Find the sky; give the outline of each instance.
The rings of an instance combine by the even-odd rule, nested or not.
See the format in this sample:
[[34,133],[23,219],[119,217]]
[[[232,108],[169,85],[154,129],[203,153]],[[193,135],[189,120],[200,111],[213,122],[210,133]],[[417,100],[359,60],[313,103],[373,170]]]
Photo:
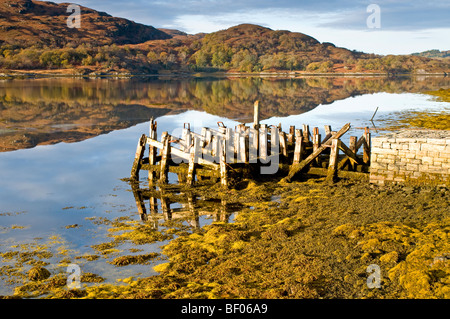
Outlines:
[[322,42],[331,42],[337,46],[369,53],[384,54],[408,54],[433,49],[450,50],[450,0],[315,0],[311,1],[299,0],[282,0],[278,1],[258,0],[163,0],[77,0],[77,4],[158,28],[168,28],[177,29],[192,34],[203,32],[208,33],[225,29],[243,23],[257,24],[276,30],[287,30],[307,34]]

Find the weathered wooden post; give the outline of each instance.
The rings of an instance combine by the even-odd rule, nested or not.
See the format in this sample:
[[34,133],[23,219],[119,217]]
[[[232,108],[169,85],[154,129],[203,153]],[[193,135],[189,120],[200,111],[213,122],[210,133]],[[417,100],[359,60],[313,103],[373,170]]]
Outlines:
[[254,104],[254,115],[253,128],[258,129],[259,127],[259,120],[260,122],[259,113],[259,101],[255,101]]
[[227,141],[226,139],[223,139],[221,143],[220,154],[220,169],[221,183],[222,187],[227,188],[228,186],[228,182],[226,165],[227,155],[226,157]]
[[259,129],[250,128],[249,133],[249,147],[248,145],[249,153],[249,163],[257,163],[258,154],[259,142]]
[[162,194],[160,198],[162,212],[166,220],[171,220],[172,218],[172,212],[170,208],[170,201]]
[[287,149],[287,145],[286,136],[285,132],[279,130],[278,134],[279,134],[280,152],[283,156],[285,158],[287,158],[288,154]]
[[268,147],[268,133],[267,126],[264,124],[262,124],[260,128],[259,135],[259,157],[262,162],[265,163],[267,162],[267,158],[268,154],[267,155]]
[[135,158],[133,163],[131,173],[131,177],[130,175],[131,180],[139,180],[139,173],[141,166],[141,162],[144,155],[145,150],[145,146],[147,137],[146,137],[144,133],[140,138],[137,147],[135,155]]
[[[152,118],[151,117],[150,124],[150,132],[149,138],[153,140],[157,140],[157,122]],[[149,145],[149,165],[156,165],[157,148],[151,145]],[[149,183],[151,184],[156,177],[156,173],[153,169],[149,169],[148,174]]]
[[182,138],[185,142],[185,147],[184,145],[183,149],[185,153],[189,153],[190,152],[190,148],[192,144],[192,137],[190,129],[190,124],[188,123],[184,123],[184,127],[182,133]]
[[244,133],[240,133],[239,136],[239,152],[238,157],[242,163],[248,163],[248,145],[246,142],[246,134]]
[[197,159],[199,155],[199,151],[201,151],[200,145],[200,141],[198,137],[194,137],[194,145],[192,149],[191,148],[189,163],[188,168],[187,181],[187,185],[192,186],[194,182],[195,178],[195,168]]
[[326,181],[330,183],[334,183],[336,181],[337,177],[338,170],[337,169],[338,162],[339,146],[340,140],[338,139],[333,139],[332,141],[331,148],[329,164],[326,180]]
[[288,176],[283,179],[283,180],[287,182],[291,182],[293,177],[300,172],[315,159],[315,157],[319,155],[324,150],[329,147],[333,140],[338,139],[347,132],[350,128],[350,123],[347,123],[337,132],[332,136],[332,138],[322,143],[320,147],[305,159],[299,163],[297,164],[293,164],[290,169]]
[[305,144],[309,144],[310,140],[310,134],[311,136],[309,129],[309,125],[303,124],[303,141]]
[[[313,130],[313,152],[317,150],[320,146],[321,142],[321,134],[320,136],[318,127],[314,127]],[[320,166],[320,159],[318,155],[315,160],[315,163],[318,165],[316,166]]]
[[302,130],[300,129],[296,129],[295,132],[295,146],[294,151],[293,164],[297,164],[300,163],[301,158],[303,150],[303,141]]
[[134,195],[135,201],[141,220],[145,221],[146,219],[147,221],[147,215],[144,200],[141,192],[137,183],[131,183],[133,195]]
[[363,144],[363,161],[365,164],[369,164],[370,159],[371,135],[370,131],[368,127],[365,127],[364,138],[365,140]]
[[161,141],[163,145],[163,148],[161,152],[160,173],[160,182],[164,184],[168,183],[168,161],[170,157],[170,137],[167,132],[163,132],[162,134]]
[[[355,155],[356,156],[357,151],[356,147],[357,141],[357,137],[355,136],[350,136],[349,143],[349,148]],[[356,163],[354,163],[350,161],[350,166],[353,171],[356,169]]]
[[295,126],[290,126],[289,134],[288,135],[287,139],[288,143],[294,143],[295,137]]

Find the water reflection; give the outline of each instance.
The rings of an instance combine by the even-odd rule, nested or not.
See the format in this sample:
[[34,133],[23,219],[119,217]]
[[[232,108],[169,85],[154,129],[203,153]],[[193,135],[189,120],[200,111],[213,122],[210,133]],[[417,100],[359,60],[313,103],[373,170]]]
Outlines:
[[56,79],[12,80],[0,82],[0,151],[9,151],[33,147],[37,145],[79,141],[144,122],[151,117],[157,118],[166,115],[177,114],[190,110],[204,111],[210,114],[241,122],[251,122],[253,114],[252,104],[256,99],[261,101],[261,120],[273,117],[283,117],[301,114],[314,109],[319,105],[324,105],[350,97],[378,92],[397,93],[409,92],[414,93],[450,86],[450,79],[441,77],[405,78],[322,78],[318,77],[289,79],[249,77],[239,78],[195,78],[167,79],[142,77],[127,79],[78,79],[72,78]]
[[[231,203],[223,198],[212,198],[199,195],[192,191],[178,191],[172,187],[169,191],[152,187],[144,189],[140,187],[138,183],[131,183],[131,187],[134,197],[139,215],[141,220],[151,224],[154,229],[158,229],[161,221],[182,220],[187,222],[192,228],[197,229],[211,222],[223,222],[228,223],[232,221],[231,217],[236,215],[244,206],[238,203]],[[210,222],[205,219],[201,221],[202,216],[207,218]]]

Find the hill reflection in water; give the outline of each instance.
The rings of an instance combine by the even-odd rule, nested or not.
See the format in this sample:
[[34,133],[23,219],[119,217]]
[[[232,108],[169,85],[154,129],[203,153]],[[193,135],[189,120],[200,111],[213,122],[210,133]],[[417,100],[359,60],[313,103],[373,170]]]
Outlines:
[[80,141],[116,130],[126,128],[149,120],[149,118],[181,113],[188,110],[203,111],[213,115],[240,122],[251,122],[253,117],[253,102],[259,99],[261,107],[260,119],[264,120],[273,117],[283,118],[288,116],[301,114],[314,109],[319,105],[324,105],[353,96],[379,92],[396,93],[419,93],[450,86],[450,79],[441,77],[369,78],[350,77],[340,78],[313,77],[309,78],[271,78],[251,77],[229,78],[176,78],[137,77],[129,79],[78,79],[74,78],[26,80],[13,80],[0,82],[0,151],[9,151],[33,147],[38,145]]

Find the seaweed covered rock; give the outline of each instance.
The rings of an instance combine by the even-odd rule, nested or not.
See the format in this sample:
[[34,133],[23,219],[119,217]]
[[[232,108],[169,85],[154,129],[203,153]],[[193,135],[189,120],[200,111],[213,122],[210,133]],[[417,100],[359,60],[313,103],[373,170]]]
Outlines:
[[35,266],[30,269],[28,273],[28,279],[34,281],[44,280],[50,277],[50,273],[46,268],[39,266]]

